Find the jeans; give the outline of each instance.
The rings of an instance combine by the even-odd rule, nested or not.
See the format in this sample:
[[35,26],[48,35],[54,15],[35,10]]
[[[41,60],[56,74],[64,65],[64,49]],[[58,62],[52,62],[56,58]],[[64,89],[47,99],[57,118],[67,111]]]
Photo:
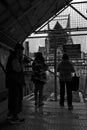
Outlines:
[[35,103],[38,103],[38,94],[39,96],[39,104],[42,103],[43,99],[43,84],[35,84],[35,92],[34,90],[35,96]]
[[65,91],[65,87],[66,85],[67,97],[67,103],[68,107],[72,106],[72,89],[71,84],[72,86],[72,81],[61,81],[60,79],[60,105],[63,104],[64,104]]

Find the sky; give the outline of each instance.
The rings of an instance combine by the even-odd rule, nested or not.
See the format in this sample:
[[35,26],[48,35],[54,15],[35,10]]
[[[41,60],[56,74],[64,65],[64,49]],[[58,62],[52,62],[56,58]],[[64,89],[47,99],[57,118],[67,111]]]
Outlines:
[[[61,14],[66,15],[67,13],[67,16],[70,12],[70,27],[72,28],[83,27],[87,27],[87,21],[83,18],[75,11],[69,7],[70,8],[68,8],[59,15],[63,15]],[[29,39],[29,46],[30,52],[36,52],[38,51],[38,47],[40,46],[44,46],[45,44],[45,38],[32,38],[34,39]],[[75,44],[81,44],[81,51],[87,52],[87,36],[75,36],[73,37],[72,37],[74,45]],[[73,6],[80,11],[80,12],[86,16],[87,16],[87,5],[85,4],[81,4],[83,5],[80,4]],[[58,21],[62,26],[62,27],[66,25],[63,25],[67,22],[66,21]],[[55,24],[55,22],[53,21],[51,22],[50,23],[50,29],[51,27],[52,29]],[[77,2],[82,1],[80,2],[84,1],[87,1],[87,0],[74,0],[71,2]],[[75,32],[78,33],[82,33],[80,32]]]

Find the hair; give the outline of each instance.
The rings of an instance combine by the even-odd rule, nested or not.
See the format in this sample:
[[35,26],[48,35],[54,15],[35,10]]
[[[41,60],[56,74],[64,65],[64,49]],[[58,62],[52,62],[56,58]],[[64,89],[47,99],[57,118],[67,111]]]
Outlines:
[[35,59],[37,60],[44,61],[44,58],[41,52],[37,52],[35,55]]
[[67,54],[65,53],[64,52],[62,59],[65,60],[69,60],[69,58]]

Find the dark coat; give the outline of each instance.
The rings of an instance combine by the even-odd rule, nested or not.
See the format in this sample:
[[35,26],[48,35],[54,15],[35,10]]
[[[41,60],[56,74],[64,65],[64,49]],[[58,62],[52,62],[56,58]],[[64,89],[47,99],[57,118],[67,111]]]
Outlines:
[[[6,88],[8,88],[8,107],[10,112],[13,113],[19,113],[21,110],[23,95],[23,90],[24,78],[23,69],[20,69],[22,70],[18,72],[14,70],[12,63],[13,62],[15,58],[17,58],[14,52],[12,52],[9,57],[7,62],[6,69]],[[18,59],[20,66],[21,68],[21,63]]]
[[35,59],[32,65],[32,71],[33,69],[32,76],[32,81],[35,83],[40,84],[38,83],[42,84],[45,84],[46,82],[46,72],[48,68],[44,61],[37,60]]

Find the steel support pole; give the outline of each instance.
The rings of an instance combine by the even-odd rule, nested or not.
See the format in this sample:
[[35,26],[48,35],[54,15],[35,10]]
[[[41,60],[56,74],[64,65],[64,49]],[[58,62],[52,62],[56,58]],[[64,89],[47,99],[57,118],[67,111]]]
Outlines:
[[57,60],[56,62],[57,58],[57,54],[56,56],[57,49],[56,44],[56,37],[53,38],[55,39],[54,42],[55,40],[54,47],[54,89],[55,97],[55,101],[57,101],[57,76],[56,78],[57,72]]

